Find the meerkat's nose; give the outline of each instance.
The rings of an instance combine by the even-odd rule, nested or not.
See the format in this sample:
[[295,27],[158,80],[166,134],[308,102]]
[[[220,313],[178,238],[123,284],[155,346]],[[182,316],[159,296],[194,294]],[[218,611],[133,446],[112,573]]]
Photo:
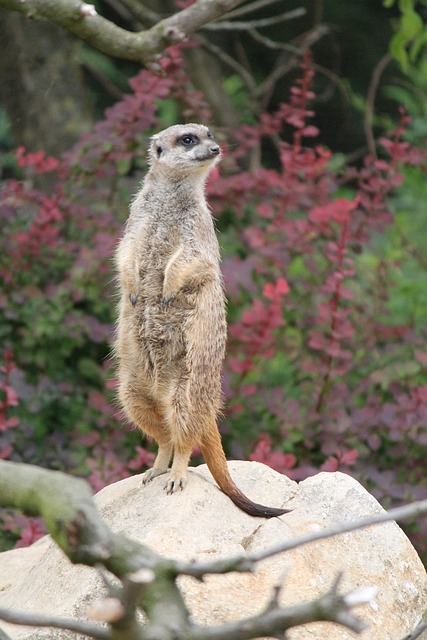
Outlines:
[[213,156],[214,155],[219,155],[219,154],[221,150],[219,146],[218,145],[214,145],[209,148],[211,149],[209,149]]

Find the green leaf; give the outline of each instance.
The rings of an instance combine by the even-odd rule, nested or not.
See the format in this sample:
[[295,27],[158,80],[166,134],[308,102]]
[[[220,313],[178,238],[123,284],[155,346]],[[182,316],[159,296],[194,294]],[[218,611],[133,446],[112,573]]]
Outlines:
[[406,38],[401,32],[397,32],[390,42],[390,50],[393,57],[400,65],[403,71],[406,72],[408,69],[408,55],[406,49]]
[[406,13],[412,11],[413,11],[414,5],[414,0],[399,0],[399,8],[402,13]]
[[100,384],[102,380],[102,376],[98,364],[89,358],[83,357],[78,360],[77,367],[80,375],[88,381],[93,384]]
[[418,13],[414,11],[410,11],[403,14],[400,23],[400,28],[399,32],[406,37],[408,43],[411,39],[412,40],[422,32],[423,28],[423,23],[421,18]]
[[120,176],[124,176],[127,175],[130,169],[131,165],[131,158],[129,157],[125,157],[123,158],[119,158],[117,161],[117,166],[118,172]]
[[409,58],[412,63],[414,63],[418,57],[422,49],[427,42],[427,29],[425,29],[414,41],[411,46],[409,50]]

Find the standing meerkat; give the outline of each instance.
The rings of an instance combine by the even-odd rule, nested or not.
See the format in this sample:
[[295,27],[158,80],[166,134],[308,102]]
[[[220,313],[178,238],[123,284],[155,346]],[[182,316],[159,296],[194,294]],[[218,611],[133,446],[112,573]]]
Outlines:
[[265,507],[252,502],[238,489],[230,476],[217,424],[217,417],[221,407],[221,368],[225,353],[226,337],[226,321],[225,302],[221,276],[219,247],[212,218],[205,199],[205,183],[209,173],[221,158],[221,150],[207,126],[194,124],[172,126],[152,137],[149,153],[150,170],[132,204],[124,235],[118,247],[116,257],[121,293],[116,345],[116,351],[119,361],[119,399],[128,418],[159,444],[154,466],[143,475],[144,484],[169,470],[169,463],[173,454],[173,462],[165,487],[168,494],[184,489],[188,479],[188,464],[193,448],[199,446],[210,471],[223,492],[241,509],[254,516],[271,517],[283,514],[286,510]]

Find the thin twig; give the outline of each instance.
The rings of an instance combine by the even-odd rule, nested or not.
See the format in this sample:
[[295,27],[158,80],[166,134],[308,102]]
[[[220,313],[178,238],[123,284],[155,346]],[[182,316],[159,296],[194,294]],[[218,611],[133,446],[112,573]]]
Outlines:
[[268,608],[258,615],[242,620],[238,620],[207,628],[203,630],[199,627],[194,628],[186,638],[188,640],[230,640],[247,640],[260,637],[283,637],[283,632],[294,627],[322,621],[334,622],[350,629],[356,633],[360,633],[368,628],[367,624],[352,614],[351,608],[371,601],[374,596],[376,590],[368,588],[362,590],[360,595],[354,591],[347,594],[341,595],[336,592],[335,580],[330,590],[324,595],[312,601],[298,604],[284,608]]
[[311,47],[311,46],[325,35],[329,33],[330,29],[326,25],[320,24],[302,36],[297,39],[301,41],[301,44],[297,46],[292,44],[278,42],[262,34],[258,33],[254,27],[251,29],[250,34],[253,38],[257,40],[265,46],[274,50],[281,50],[299,58],[303,56],[307,49]]
[[270,557],[305,545],[323,539],[375,525],[393,521],[399,521],[416,518],[427,513],[427,499],[390,510],[385,512],[348,523],[344,523],[286,541],[268,549],[251,554],[238,556],[231,558],[202,563],[188,563],[177,561],[176,566],[177,572],[200,579],[207,574],[221,574],[229,571],[244,572],[250,572],[254,570],[256,563]]
[[224,63],[235,71],[242,79],[251,97],[254,97],[257,91],[257,87],[252,75],[246,70],[244,66],[218,46],[203,37],[199,36],[199,39],[203,46],[205,48],[216,56]]
[[306,14],[306,9],[302,8],[300,8],[287,12],[280,15],[262,19],[247,21],[231,21],[225,20],[217,21],[204,25],[203,29],[210,30],[247,30],[253,28],[260,28],[299,18]]
[[367,517],[354,522],[344,523],[333,527],[329,527],[313,533],[298,537],[290,541],[279,544],[274,547],[251,554],[250,558],[255,562],[262,560],[282,552],[290,550],[318,540],[323,539],[375,525],[393,521],[398,521],[405,520],[409,518],[416,518],[427,513],[427,500],[424,500],[390,510],[390,511]]
[[0,628],[0,640],[11,640],[13,639]]
[[66,630],[92,637],[95,640],[111,640],[111,635],[108,630],[97,625],[81,620],[68,619],[63,617],[21,612],[0,608],[0,619],[8,623],[27,626],[40,627],[47,627]]
[[420,637],[423,632],[427,630],[427,623],[425,622],[420,622],[414,630],[410,634],[405,636],[402,640],[415,640]]
[[218,21],[233,19],[236,17],[239,17],[258,10],[266,8],[266,7],[281,1],[282,0],[259,0],[247,5],[241,7],[229,12],[225,17],[219,17]]
[[376,95],[381,77],[386,67],[392,60],[392,55],[388,53],[381,58],[381,59],[374,69],[368,90],[366,104],[364,123],[364,130],[368,148],[370,154],[375,158],[377,157],[375,139],[373,131],[373,119]]
[[161,20],[167,17],[166,14],[160,14],[148,8],[138,0],[120,0],[120,3],[124,5],[127,9],[145,28],[149,28]]
[[288,59],[278,65],[257,88],[257,96],[263,97],[263,109],[268,104],[269,98],[277,82],[291,70],[295,68],[308,49],[330,31],[325,25],[318,25],[303,37],[301,43],[297,46],[292,44],[277,42],[268,37],[261,34],[255,29],[250,29],[249,33],[251,37],[265,46],[273,50],[278,50],[289,55]]

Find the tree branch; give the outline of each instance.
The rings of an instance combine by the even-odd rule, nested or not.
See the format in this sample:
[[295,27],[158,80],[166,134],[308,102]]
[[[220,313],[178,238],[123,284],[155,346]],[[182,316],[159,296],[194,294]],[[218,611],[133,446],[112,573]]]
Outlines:
[[[275,597],[260,614],[252,617],[208,627],[193,625],[187,627],[182,635],[174,635],[174,637],[189,640],[245,640],[266,636],[276,636],[291,628],[315,622],[334,622],[359,633],[368,628],[366,624],[350,612],[352,608],[370,602],[376,594],[376,588],[367,587],[341,595],[337,592],[340,575],[327,593],[312,601],[284,608],[279,607]],[[98,640],[110,640],[114,637],[109,631],[91,623],[57,617],[8,611],[0,608],[0,618],[12,624],[47,627],[69,630],[84,634]],[[158,636],[151,635],[149,631],[145,634],[141,629],[135,628],[132,635],[123,635],[127,638],[162,638],[161,631],[157,631]],[[160,601],[163,618],[166,605]]]
[[136,33],[125,30],[96,13],[95,6],[78,0],[8,0],[0,0],[0,6],[13,11],[17,11],[31,18],[47,19],[77,36],[88,44],[102,52],[115,57],[142,62],[151,66],[157,55],[169,46],[184,39],[188,36],[241,4],[244,0],[198,0],[191,6],[159,22],[148,30]]
[[21,509],[26,515],[42,515],[48,530],[55,541],[73,563],[80,563],[92,566],[100,563],[118,577],[125,576],[143,567],[154,568],[160,562],[165,563],[162,558],[147,548],[122,536],[113,533],[99,517],[88,482],[60,472],[47,470],[31,465],[1,460],[0,465],[0,500],[2,506]]
[[284,608],[277,607],[274,600],[268,604],[264,612],[256,616],[219,625],[210,627],[203,634],[200,627],[195,629],[185,640],[230,640],[246,640],[262,637],[283,637],[283,632],[295,627],[315,622],[334,622],[346,627],[358,634],[367,628],[366,624],[351,613],[351,608],[370,602],[376,594],[376,588],[369,587],[353,591],[343,595],[337,594],[337,588],[340,580],[340,576],[334,582],[328,593],[312,601]]
[[297,8],[297,9],[275,16],[267,18],[244,21],[232,21],[218,20],[217,22],[206,24],[204,28],[210,30],[243,30],[245,31],[252,28],[260,28],[265,27],[305,16],[306,12],[306,8]]
[[427,623],[423,621],[421,621],[417,626],[410,634],[405,636],[402,640],[414,640],[418,639],[422,640],[421,635],[423,632],[427,630]]
[[0,640],[12,640],[8,634],[6,634],[0,627]]
[[[281,2],[281,0],[256,0],[250,4],[234,10],[227,15],[227,19],[238,17],[249,13],[253,13],[254,11],[258,11],[278,2]],[[218,20],[223,20],[223,18],[219,18]]]
[[[98,515],[88,482],[62,473],[39,468],[35,466],[0,460],[0,504],[7,507],[18,508],[28,515],[41,515],[44,519],[48,530],[56,542],[73,563],[81,563],[89,566],[102,565],[123,581],[122,596],[125,609],[135,609],[134,602],[129,602],[129,593],[141,593],[141,601],[137,603],[145,610],[149,620],[155,624],[165,617],[164,611],[168,611],[168,622],[177,628],[186,629],[188,625],[189,615],[181,593],[175,582],[177,574],[174,561],[165,559],[144,546],[123,536],[113,533]],[[149,581],[140,573],[140,569],[151,569],[156,579]],[[127,626],[137,629],[140,625],[135,615],[128,617]],[[19,619],[18,624],[33,624]],[[140,636],[135,631],[135,638]]]
[[[73,631],[73,632],[89,636],[95,640],[111,640],[111,635],[110,631],[97,625],[81,620],[77,620],[69,619],[57,616],[42,615],[38,614],[13,611],[8,609],[0,608],[0,619],[8,623],[28,626],[41,627],[48,627],[65,630]],[[0,629],[0,640],[2,631]]]
[[[264,611],[254,617],[210,627],[203,627],[192,624],[181,593],[176,584],[176,578],[180,573],[202,579],[206,574],[252,571],[256,563],[266,558],[320,539],[393,520],[414,518],[427,512],[427,500],[362,519],[352,523],[346,523],[288,541],[269,549],[246,556],[219,560],[209,563],[189,563],[164,559],[142,545],[115,534],[99,518],[87,483],[62,473],[18,463],[0,461],[0,494],[2,505],[18,508],[31,515],[39,514],[43,516],[52,535],[71,560],[92,566],[96,564],[102,565],[121,579],[122,586],[110,588],[108,578],[103,574],[104,582],[112,597],[106,597],[93,617],[111,624],[111,631],[86,622],[0,610],[0,618],[12,623],[69,629],[100,640],[125,638],[167,640],[173,628],[174,637],[189,640],[243,640],[263,636],[275,636],[290,628],[314,622],[325,621],[335,622],[358,633],[366,628],[366,624],[351,613],[352,608],[368,602],[374,597],[375,588],[368,587],[342,595],[338,593],[339,577],[334,583],[329,592],[313,601],[283,608],[278,606],[278,586]],[[143,608],[149,621],[147,627],[141,627],[137,614],[138,607]]]
[[334,527],[329,527],[319,531],[296,538],[293,540],[285,542],[274,547],[251,555],[250,558],[255,562],[262,560],[282,552],[290,550],[318,540],[365,528],[369,526],[380,524],[392,521],[400,521],[410,519],[415,519],[427,513],[427,500],[423,500],[385,512],[348,523],[342,523]]
[[364,130],[368,149],[373,158],[377,159],[375,139],[373,131],[373,120],[375,104],[375,100],[380,80],[385,69],[393,59],[392,54],[388,53],[383,56],[375,67],[370,82],[367,95],[364,122]]
[[203,579],[204,575],[210,574],[223,573],[227,571],[233,571],[240,572],[253,571],[256,563],[270,557],[305,545],[313,542],[375,525],[393,521],[399,521],[416,518],[427,513],[427,499],[400,507],[378,514],[347,523],[342,523],[336,526],[327,528],[288,540],[273,547],[248,555],[202,563],[193,563],[176,562],[176,568],[179,573],[192,576],[197,579]]

